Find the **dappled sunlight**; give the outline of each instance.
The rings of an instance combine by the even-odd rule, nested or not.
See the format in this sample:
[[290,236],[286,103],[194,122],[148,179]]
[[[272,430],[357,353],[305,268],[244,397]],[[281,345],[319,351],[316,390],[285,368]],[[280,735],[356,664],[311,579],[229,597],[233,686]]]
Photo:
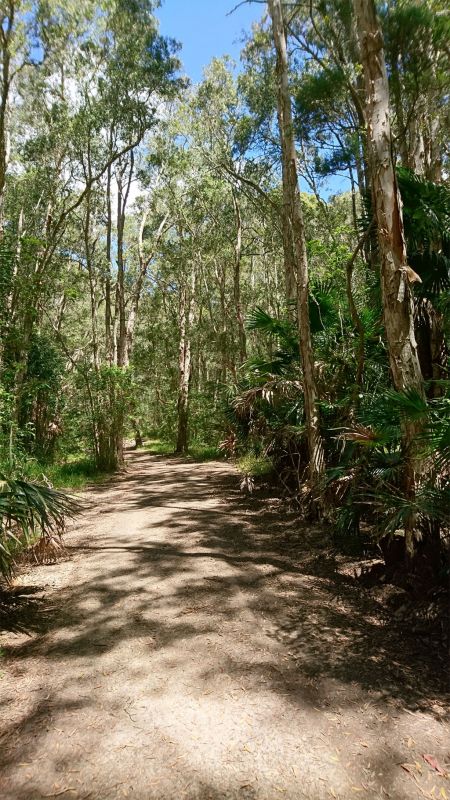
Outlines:
[[[413,749],[434,750],[445,742],[443,723],[429,709],[440,683],[424,653],[410,659],[415,642],[398,644],[395,631],[389,631],[376,604],[356,583],[310,557],[314,531],[297,529],[288,516],[285,525],[260,500],[245,501],[237,490],[237,478],[229,465],[195,465],[132,454],[128,472],[90,493],[91,507],[66,538],[70,560],[38,568],[21,580],[53,584],[54,598],[43,631],[2,637],[9,677],[4,683],[9,709],[3,708],[3,766],[11,800],[24,800],[65,790],[71,796],[85,798],[76,779],[83,772],[83,786],[92,785],[95,797],[180,798],[311,798],[348,797],[354,785],[371,797],[383,797],[383,788],[399,800],[409,799],[408,774],[397,765],[408,759],[405,742],[414,738]],[[412,734],[417,719],[427,721]]]

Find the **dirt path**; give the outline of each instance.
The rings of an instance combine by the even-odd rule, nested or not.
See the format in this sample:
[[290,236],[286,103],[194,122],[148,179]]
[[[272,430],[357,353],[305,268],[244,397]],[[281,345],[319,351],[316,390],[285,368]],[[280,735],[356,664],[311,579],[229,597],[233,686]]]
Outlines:
[[128,473],[88,494],[93,506],[67,537],[71,559],[29,570],[19,581],[29,598],[15,620],[16,632],[0,635],[0,765],[1,800],[32,800],[49,797],[107,800],[128,797],[138,800],[232,800],[387,798],[450,798],[450,781],[422,758],[433,755],[444,772],[450,766],[450,744],[438,671],[415,635],[399,639],[399,632],[384,622],[375,600],[337,572],[317,547],[321,533],[299,529],[294,517],[285,519],[258,500],[246,501],[237,490],[238,479],[231,467],[221,464],[190,464],[140,453],[131,455]]

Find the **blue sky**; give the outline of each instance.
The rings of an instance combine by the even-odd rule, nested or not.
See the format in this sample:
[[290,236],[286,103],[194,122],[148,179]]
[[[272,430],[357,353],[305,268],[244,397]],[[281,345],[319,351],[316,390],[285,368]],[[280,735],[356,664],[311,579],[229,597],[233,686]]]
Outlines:
[[[238,8],[230,15],[227,14],[238,4],[239,0],[163,0],[161,8],[157,9],[156,15],[160,21],[160,32],[179,41],[182,45],[180,56],[185,72],[195,84],[202,79],[203,69],[208,65],[213,57],[229,55],[238,63],[244,33],[251,33],[252,22],[258,21],[266,10],[266,4],[260,2],[246,3]],[[349,191],[349,181],[341,176],[330,177],[320,193],[326,198],[331,194],[341,191]]]
[[226,14],[236,6],[238,0],[164,0],[162,5],[155,14],[160,19],[160,30],[162,34],[176,39],[183,45],[180,55],[186,74],[195,82],[201,81],[203,68],[209,63],[214,56],[219,57],[226,54],[238,61],[243,31],[250,32],[252,22],[259,20],[265,10],[265,6],[260,3],[247,3],[241,6],[229,16]]

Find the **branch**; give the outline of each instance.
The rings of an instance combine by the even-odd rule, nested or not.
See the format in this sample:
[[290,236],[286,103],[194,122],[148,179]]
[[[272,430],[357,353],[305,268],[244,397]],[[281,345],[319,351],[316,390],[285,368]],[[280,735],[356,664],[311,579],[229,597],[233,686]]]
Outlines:
[[267,203],[278,212],[279,210],[277,205],[260,186],[250,179],[241,175],[230,168],[226,164],[222,164],[218,165],[226,172],[231,176],[240,181],[246,185],[254,189],[261,196],[262,196]]
[[138,139],[125,147],[120,151],[113,154],[99,171],[94,175],[90,179],[83,190],[75,201],[65,209],[61,213],[53,228],[52,234],[55,238],[51,246],[45,252],[38,272],[42,273],[53,255],[58,244],[64,232],[61,228],[69,215],[79,207],[85,198],[91,188],[105,173],[114,162],[139,145],[142,139],[142,134]]
[[264,5],[266,4],[266,0],[241,0],[236,6],[228,12],[227,12],[226,16],[230,16],[231,15],[239,8],[244,5],[250,4],[252,3]]

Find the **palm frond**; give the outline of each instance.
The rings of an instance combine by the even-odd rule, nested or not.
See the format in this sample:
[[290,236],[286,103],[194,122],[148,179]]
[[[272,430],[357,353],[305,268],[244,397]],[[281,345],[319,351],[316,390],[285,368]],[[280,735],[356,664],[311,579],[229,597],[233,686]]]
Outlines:
[[81,511],[81,502],[65,493],[41,484],[12,479],[0,474],[0,575],[6,578],[10,577],[13,567],[14,559],[19,551],[29,546],[41,538],[58,536],[63,532],[66,518],[74,516]]
[[292,323],[288,320],[279,319],[272,316],[260,307],[256,307],[247,317],[247,331],[258,331],[263,333],[268,336],[278,338],[281,343],[293,351],[298,353],[298,344],[296,331]]

